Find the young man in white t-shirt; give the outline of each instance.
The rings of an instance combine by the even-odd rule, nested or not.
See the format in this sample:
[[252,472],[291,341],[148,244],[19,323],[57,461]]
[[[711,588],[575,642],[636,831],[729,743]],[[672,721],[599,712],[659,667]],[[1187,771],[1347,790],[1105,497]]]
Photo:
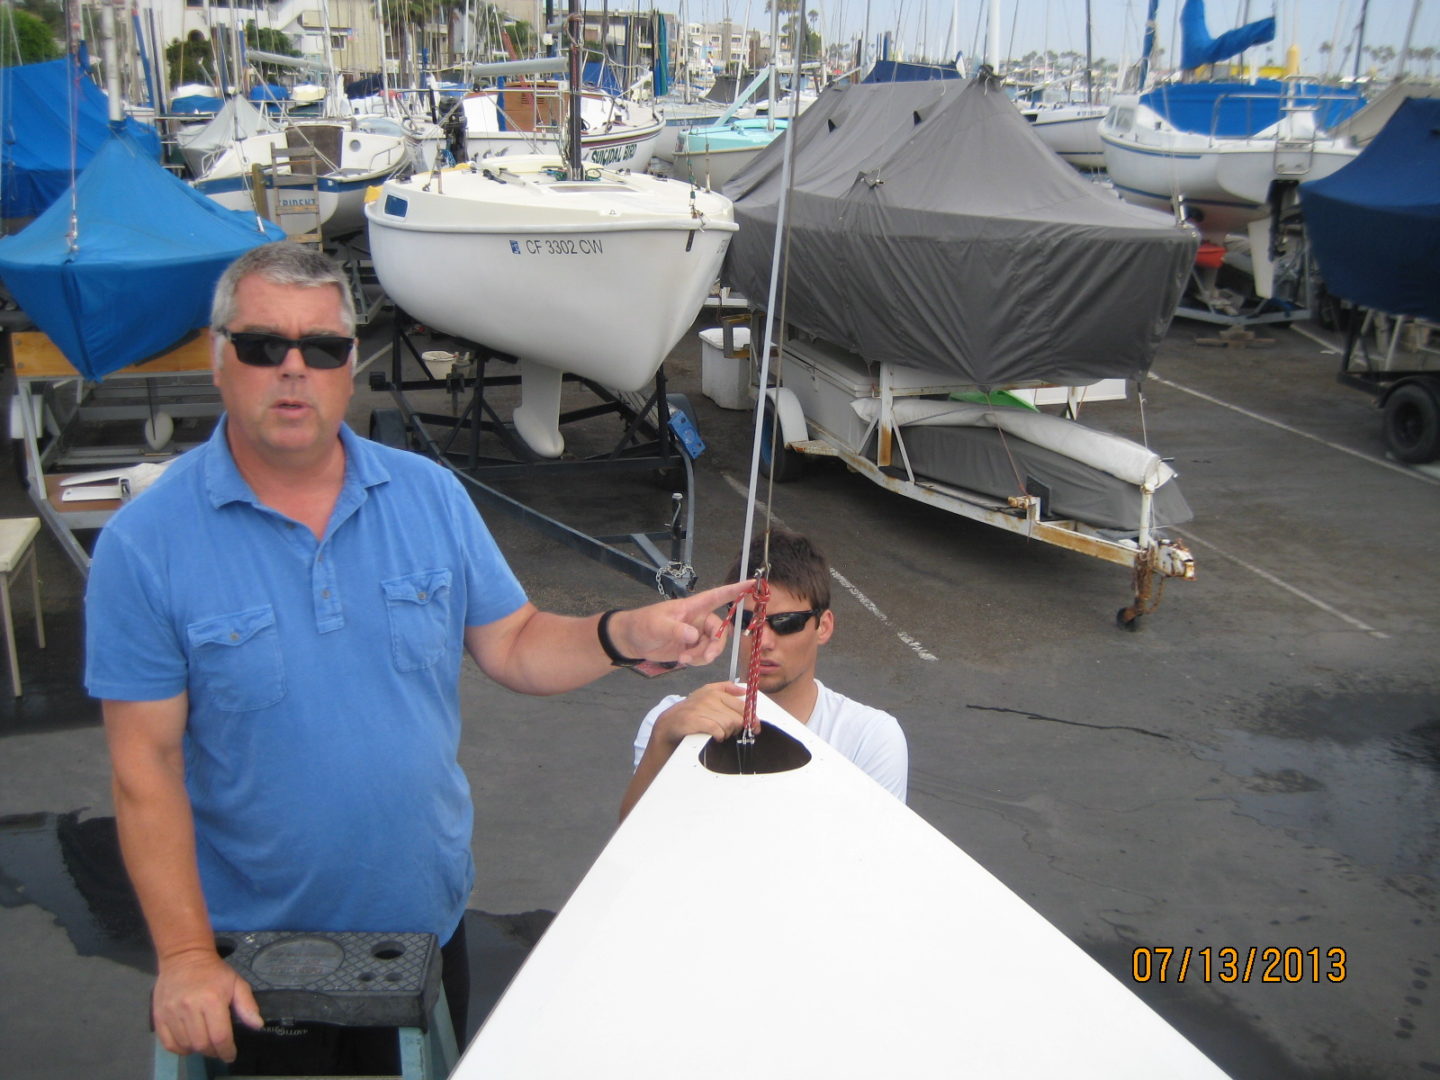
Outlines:
[[[747,670],[752,651],[759,650],[759,690],[903,801],[907,796],[908,752],[904,735],[894,716],[854,701],[824,686],[815,676],[819,649],[834,633],[834,615],[830,607],[829,572],[824,557],[804,536],[775,530],[769,536],[768,571],[770,594],[764,625],[753,623],[748,600],[738,617],[742,629],[741,670]],[[626,816],[685,737],[700,732],[722,741],[737,734],[743,719],[744,687],[736,683],[718,682],[704,685],[687,696],[673,695],[661,701],[643,720],[635,740],[635,772],[622,800],[621,819]],[[761,569],[767,554],[763,535],[752,542],[746,577]],[[727,580],[739,579],[739,565],[732,566]]]

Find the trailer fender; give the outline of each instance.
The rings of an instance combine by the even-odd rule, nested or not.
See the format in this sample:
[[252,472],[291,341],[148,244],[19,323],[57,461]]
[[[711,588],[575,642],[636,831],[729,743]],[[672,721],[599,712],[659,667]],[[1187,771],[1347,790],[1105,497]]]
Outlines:
[[793,392],[783,387],[773,387],[766,390],[767,396],[778,410],[782,444],[788,444],[807,441],[809,437],[807,426],[802,408]]

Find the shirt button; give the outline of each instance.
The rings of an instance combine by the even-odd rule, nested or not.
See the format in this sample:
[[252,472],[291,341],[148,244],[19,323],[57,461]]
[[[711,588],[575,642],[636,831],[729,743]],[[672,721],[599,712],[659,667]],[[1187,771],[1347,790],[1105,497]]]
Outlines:
[[230,640],[235,641],[239,640],[239,636],[238,632],[232,632],[230,635]]
[[427,599],[427,593],[423,592],[417,593],[417,599],[423,602]]
[[325,589],[322,593],[322,598],[326,599],[330,598],[330,589]]

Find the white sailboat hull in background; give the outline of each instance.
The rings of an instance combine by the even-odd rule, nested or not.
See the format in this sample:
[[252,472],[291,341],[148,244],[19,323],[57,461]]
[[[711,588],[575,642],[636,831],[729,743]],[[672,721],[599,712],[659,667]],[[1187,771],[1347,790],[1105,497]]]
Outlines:
[[[295,124],[289,129],[303,134],[340,127],[337,157],[320,157],[318,165],[319,223],[327,236],[341,235],[365,228],[363,208],[368,188],[410,167],[411,159],[404,137],[357,130],[347,125],[323,124]],[[251,211],[256,207],[250,188],[253,167],[258,166],[264,171],[272,213],[289,236],[313,231],[317,217],[308,213],[283,213],[280,208],[307,204],[312,197],[308,186],[286,187],[285,180],[294,174],[296,184],[307,185],[309,180],[291,166],[274,167],[274,152],[292,149],[284,130],[258,134],[236,141],[208,162],[204,172],[192,183],[196,189],[229,209]],[[276,171],[282,178],[278,193],[273,185]]]
[[1104,151],[1099,134],[1099,126],[1107,111],[1106,105],[1062,104],[1022,110],[1038,137],[1055,153],[1073,167],[1083,170],[1099,170],[1105,167]]
[[704,737],[687,738],[600,856],[532,953],[453,1072],[455,1080],[545,1077],[708,1078],[1065,1077],[1075,1080],[1221,1080],[1224,1074],[1181,1035],[1001,882],[863,773],[762,697],[760,718],[802,743],[812,760],[794,771],[742,776],[713,773],[698,760]]
[[[563,122],[566,94],[563,83],[541,82],[487,88],[467,94],[461,101],[466,124],[465,153],[474,162],[491,156],[560,154],[565,137]],[[583,161],[592,165],[643,172],[647,169],[664,128],[664,118],[654,107],[594,90],[583,91],[581,109],[584,128],[581,140]]]
[[1297,108],[1285,121],[1251,137],[1226,137],[1178,130],[1134,97],[1116,100],[1099,128],[1107,170],[1117,192],[1128,202],[1169,212],[1182,200],[1187,214],[1207,241],[1222,244],[1226,235],[1245,231],[1250,223],[1270,216],[1268,197],[1276,181],[1299,182],[1322,179],[1354,160],[1359,150],[1348,140],[1316,132],[1309,112]]

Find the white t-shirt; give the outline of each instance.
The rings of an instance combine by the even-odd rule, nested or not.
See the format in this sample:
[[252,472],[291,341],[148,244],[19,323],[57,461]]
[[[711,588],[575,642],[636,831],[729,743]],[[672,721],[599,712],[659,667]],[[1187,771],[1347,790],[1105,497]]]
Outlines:
[[[903,802],[907,796],[908,768],[908,747],[899,723],[892,715],[856,702],[816,681],[818,692],[816,703],[806,724],[813,733],[842,754]],[[638,767],[658,717],[671,706],[684,699],[684,695],[670,695],[654,707],[642,721],[634,743],[634,765]]]

